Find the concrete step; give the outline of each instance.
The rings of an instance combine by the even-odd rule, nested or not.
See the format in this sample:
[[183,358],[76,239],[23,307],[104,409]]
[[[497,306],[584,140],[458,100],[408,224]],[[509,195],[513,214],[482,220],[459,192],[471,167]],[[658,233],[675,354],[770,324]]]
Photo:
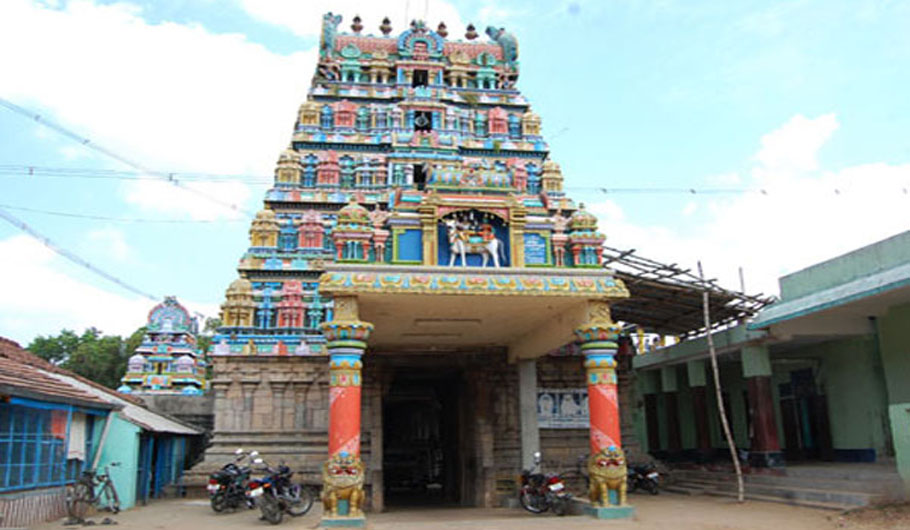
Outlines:
[[[773,496],[757,494],[746,489],[744,493],[744,498],[751,501],[771,502],[811,508],[842,511],[856,507],[854,506],[831,502],[813,501],[801,499],[785,498]],[[731,498],[737,498],[738,493],[735,488],[731,490],[705,489],[699,486],[695,486],[675,485],[662,487],[663,491],[687,495],[707,495]]]
[[[751,483],[744,483],[747,494],[795,501],[802,503],[814,503],[829,504],[847,507],[857,507],[869,505],[878,499],[876,495],[865,492],[842,490],[810,488],[779,485],[766,485]],[[691,479],[674,483],[679,487],[703,490],[705,493],[724,492],[736,492],[736,482],[724,481],[696,480]]]
[[[896,473],[892,476],[882,474],[869,478],[852,477],[844,478],[840,475],[835,475],[814,477],[801,474],[791,475],[788,469],[785,475],[780,475],[753,473],[744,474],[744,481],[749,484],[766,485],[775,485],[802,488],[858,491],[872,494],[890,496],[894,493],[902,491],[902,482]],[[700,470],[684,470],[674,469],[672,473],[674,480],[707,480],[735,482],[735,474]]]

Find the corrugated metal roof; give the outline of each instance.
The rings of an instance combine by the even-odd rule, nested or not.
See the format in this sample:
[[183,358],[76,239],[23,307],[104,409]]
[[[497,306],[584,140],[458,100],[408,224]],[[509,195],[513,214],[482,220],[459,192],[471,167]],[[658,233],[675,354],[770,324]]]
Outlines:
[[148,431],[188,435],[201,435],[203,431],[183,423],[173,418],[152,411],[128,401],[112,390],[97,388],[73,377],[58,373],[47,373],[48,376],[77,387],[109,403],[123,407],[118,413],[126,420]]

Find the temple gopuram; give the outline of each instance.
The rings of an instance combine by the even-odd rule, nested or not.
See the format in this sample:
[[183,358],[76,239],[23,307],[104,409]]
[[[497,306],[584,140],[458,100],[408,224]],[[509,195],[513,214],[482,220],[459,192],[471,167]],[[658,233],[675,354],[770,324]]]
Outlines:
[[[550,158],[540,119],[518,88],[519,60],[517,38],[504,29],[488,27],[482,36],[470,25],[463,39],[451,39],[444,23],[433,30],[420,20],[397,33],[386,18],[375,35],[367,35],[358,16],[344,33],[339,16],[328,13],[323,19],[318,65],[308,95],[298,110],[290,143],[278,158],[274,182],[250,228],[250,245],[238,264],[239,277],[228,286],[212,350],[215,423],[213,443],[196,473],[204,474],[230,459],[236,446],[258,449],[268,459],[285,459],[305,481],[323,486],[324,525],[363,525],[363,510],[383,510],[387,505],[416,502],[493,507],[515,496],[514,478],[539,449],[546,460],[573,466],[580,455],[590,456],[591,466],[613,465],[624,478],[616,371],[619,327],[611,320],[610,303],[629,296],[625,285],[600,265],[603,240],[595,217],[564,194],[561,167]],[[605,506],[626,515],[629,507]]]
[[176,394],[194,396],[202,394],[208,386],[205,378],[206,364],[201,352],[196,347],[197,322],[175,298],[169,296],[149,312],[146,328],[146,333],[142,341],[128,361],[127,372],[122,379],[122,384],[117,390],[122,393],[135,394]]

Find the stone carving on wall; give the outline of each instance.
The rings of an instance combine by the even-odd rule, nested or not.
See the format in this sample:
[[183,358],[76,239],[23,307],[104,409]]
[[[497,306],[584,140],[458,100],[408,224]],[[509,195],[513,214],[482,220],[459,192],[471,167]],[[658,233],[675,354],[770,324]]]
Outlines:
[[538,424],[540,428],[564,429],[577,428],[589,428],[588,399],[586,389],[553,389],[539,388],[537,394]]

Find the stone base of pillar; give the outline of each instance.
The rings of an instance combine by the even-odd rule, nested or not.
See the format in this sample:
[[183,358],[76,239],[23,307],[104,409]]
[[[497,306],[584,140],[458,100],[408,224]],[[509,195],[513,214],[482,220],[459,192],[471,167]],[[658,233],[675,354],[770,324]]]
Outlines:
[[363,517],[339,517],[335,518],[331,517],[323,517],[320,523],[320,527],[327,528],[333,527],[334,528],[366,528],[366,519]]
[[768,452],[758,451],[752,452],[751,450],[748,454],[748,462],[751,467],[760,468],[781,468],[785,467],[785,461],[782,452],[778,451],[766,451]]
[[589,505],[584,507],[584,512],[585,514],[597,519],[622,519],[634,517],[636,512],[634,506],[593,506]]

